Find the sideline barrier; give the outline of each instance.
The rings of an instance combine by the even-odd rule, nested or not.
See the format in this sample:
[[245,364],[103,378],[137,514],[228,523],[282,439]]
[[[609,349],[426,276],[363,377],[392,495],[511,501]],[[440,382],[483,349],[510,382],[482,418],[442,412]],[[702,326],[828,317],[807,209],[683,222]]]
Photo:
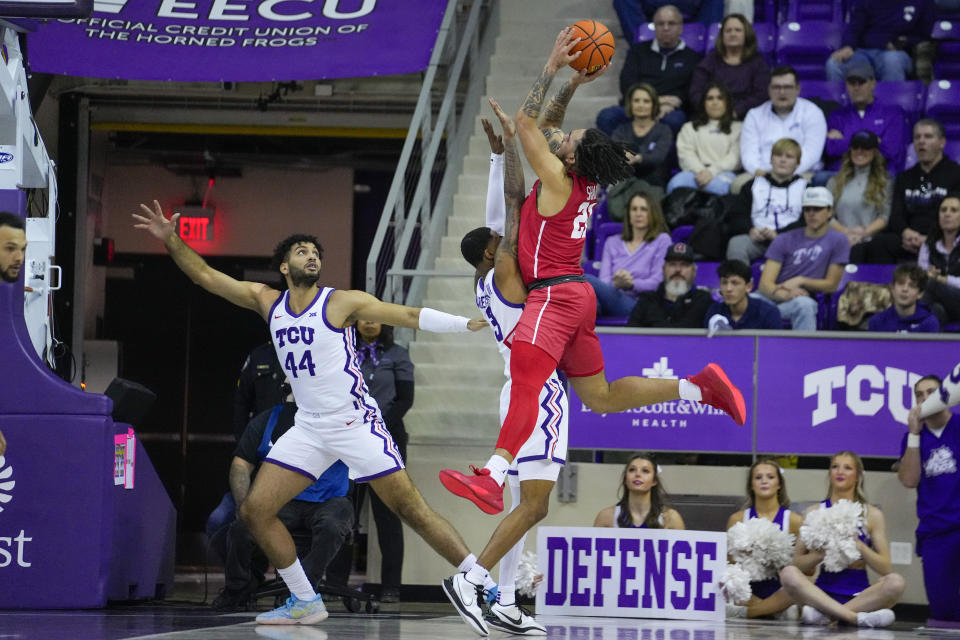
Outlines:
[[704,405],[677,400],[614,414],[594,414],[571,390],[570,447],[588,449],[637,449],[679,451],[829,455],[841,449],[855,450],[862,455],[897,457],[906,425],[907,413],[914,403],[912,385],[929,372],[942,376],[953,369],[960,351],[960,337],[942,333],[932,337],[903,334],[796,333],[787,331],[726,333],[707,338],[704,331],[649,331],[610,328],[598,330],[609,380],[628,375],[674,379],[696,373],[709,361],[720,363],[745,396],[748,420],[739,428],[725,414]]
[[718,591],[717,583],[726,565],[726,532],[580,527],[539,527],[537,549],[538,569],[544,578],[536,593],[536,615],[561,615],[709,620],[724,620],[725,601]]

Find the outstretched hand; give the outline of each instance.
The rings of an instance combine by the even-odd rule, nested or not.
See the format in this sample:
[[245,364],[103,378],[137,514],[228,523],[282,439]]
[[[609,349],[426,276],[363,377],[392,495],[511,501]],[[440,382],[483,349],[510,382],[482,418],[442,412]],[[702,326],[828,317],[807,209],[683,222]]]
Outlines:
[[588,73],[586,67],[580,70],[572,77],[570,81],[575,87],[592,81],[602,76],[609,70],[610,66],[609,64],[602,66],[594,72]]
[[470,319],[467,325],[468,330],[474,332],[482,329],[488,326],[489,324],[486,320],[481,317],[479,318]]
[[140,205],[143,215],[136,214],[132,214],[133,218],[137,221],[133,228],[144,229],[159,240],[164,241],[169,237],[175,234],[177,221],[181,215],[178,213],[173,214],[169,220],[165,218],[161,206],[157,200],[153,200],[153,209],[144,204]]
[[481,118],[481,124],[484,131],[487,136],[490,147],[492,153],[499,155],[503,154],[504,150],[504,145],[502,136],[496,134],[490,122],[486,118]]
[[567,27],[560,31],[555,42],[547,62],[547,66],[551,71],[556,72],[562,67],[577,59],[580,55],[580,50],[571,54],[571,50],[580,40],[580,38],[574,37],[572,28]]
[[[516,133],[516,125],[513,119],[507,115],[494,98],[489,98],[489,102],[495,114],[500,121],[503,132],[503,136],[508,140],[513,138]],[[501,143],[503,139],[501,138]]]

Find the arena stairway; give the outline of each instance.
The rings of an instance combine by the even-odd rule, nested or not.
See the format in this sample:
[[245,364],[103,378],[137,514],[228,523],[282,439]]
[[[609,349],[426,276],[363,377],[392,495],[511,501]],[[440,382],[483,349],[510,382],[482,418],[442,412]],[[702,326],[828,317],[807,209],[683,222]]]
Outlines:
[[[404,420],[413,444],[491,444],[498,430],[498,398],[504,379],[502,362],[489,331],[472,334],[432,334],[419,331],[409,349],[417,371],[415,404]],[[618,37],[613,67],[602,77],[578,89],[567,111],[564,130],[593,126],[597,111],[617,101],[619,72],[627,49],[627,41],[621,37],[619,23],[610,3],[591,3],[592,14],[587,16],[584,3],[571,0],[528,0],[500,3],[499,24],[488,25],[498,33],[486,83],[487,95],[496,99],[508,114],[515,114],[541,69],[561,28],[588,17],[605,23]],[[447,228],[434,269],[459,271],[468,277],[473,271],[459,253],[460,238],[468,231],[484,224],[490,146],[477,117],[466,154]],[[470,277],[431,278],[422,305],[472,317],[478,316]],[[558,73],[551,88],[553,94],[573,72],[565,69]],[[484,95],[480,109],[481,115],[495,121]],[[525,162],[526,187],[531,187],[535,177]]]

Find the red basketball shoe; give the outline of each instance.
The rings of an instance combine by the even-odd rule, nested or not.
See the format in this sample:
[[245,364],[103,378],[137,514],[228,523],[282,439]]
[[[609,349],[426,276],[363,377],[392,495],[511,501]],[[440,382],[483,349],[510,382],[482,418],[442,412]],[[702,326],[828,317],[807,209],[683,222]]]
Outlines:
[[741,391],[733,384],[720,366],[714,363],[709,363],[702,371],[687,378],[701,389],[702,402],[727,413],[737,424],[742,426],[745,422],[745,402]]
[[442,470],[439,474],[439,479],[445,488],[456,495],[470,500],[484,512],[488,514],[496,514],[503,511],[503,487],[499,485],[491,478],[489,469],[479,469],[475,466],[469,465],[474,475],[470,476],[455,470]]

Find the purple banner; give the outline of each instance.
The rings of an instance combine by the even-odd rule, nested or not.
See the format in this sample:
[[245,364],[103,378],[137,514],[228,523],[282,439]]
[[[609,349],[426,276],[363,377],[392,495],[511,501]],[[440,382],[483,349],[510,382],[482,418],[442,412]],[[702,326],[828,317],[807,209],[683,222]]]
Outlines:
[[763,452],[786,452],[800,454],[830,454],[840,450],[852,450],[862,455],[899,456],[901,439],[906,432],[906,416],[914,401],[912,387],[919,378],[928,374],[943,376],[955,366],[960,352],[960,342],[899,341],[803,339],[799,338],[761,338],[759,348],[757,450]]
[[428,64],[447,3],[439,0],[405,0],[399,3],[379,0],[97,0],[91,18],[55,21],[41,26],[36,33],[28,36],[32,71],[79,76],[168,81],[286,81],[398,74],[423,70]]
[[740,428],[725,414],[704,405],[681,400],[660,403],[615,414],[594,414],[571,390],[570,409],[570,446],[576,448],[596,448],[735,452],[750,452],[752,445],[751,431],[754,337],[716,337],[601,334],[600,339],[605,359],[606,377],[610,380],[629,375],[657,378],[679,378],[695,374],[709,362],[716,362],[724,368],[731,380],[744,392],[748,422]]

